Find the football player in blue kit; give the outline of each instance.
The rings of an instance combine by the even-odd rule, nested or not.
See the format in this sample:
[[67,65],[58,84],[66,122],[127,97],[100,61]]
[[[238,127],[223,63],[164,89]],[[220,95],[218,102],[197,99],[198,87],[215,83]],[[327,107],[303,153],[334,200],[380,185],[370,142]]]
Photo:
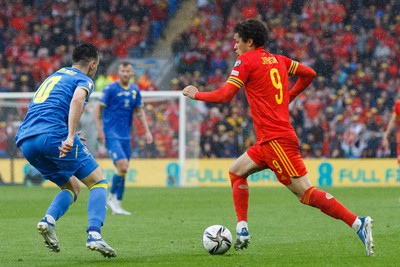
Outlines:
[[124,195],[125,187],[125,179],[129,164],[129,160],[131,156],[131,132],[134,114],[137,116],[145,131],[145,137],[147,144],[153,143],[153,137],[150,131],[143,105],[141,95],[138,86],[130,82],[133,75],[133,65],[127,61],[121,61],[118,66],[118,80],[108,85],[103,91],[102,95],[96,104],[94,110],[94,114],[96,125],[98,132],[98,139],[100,143],[105,143],[108,152],[116,168],[116,172],[112,179],[108,201],[108,205],[111,209],[113,214],[129,215],[132,213],[122,208],[121,203]]
[[37,224],[37,228],[44,240],[45,245],[54,252],[60,252],[60,245],[55,230],[56,221],[65,214],[69,207],[78,197],[80,190],[79,180],[88,187],[90,191],[87,208],[88,220],[86,247],[91,250],[99,251],[104,257],[116,257],[116,252],[101,238],[101,231],[106,215],[107,193],[107,184],[97,163],[82,141],[77,132],[77,127],[82,113],[90,95],[94,89],[93,78],[98,68],[100,55],[98,49],[91,44],[86,43],[78,45],[74,50],[72,56],[73,66],[60,69],[46,79],[37,90],[30,103],[26,117],[20,126],[16,135],[16,145],[21,148],[26,160],[42,173],[43,177],[59,186],[61,190],[55,197],[49,207],[43,219]]

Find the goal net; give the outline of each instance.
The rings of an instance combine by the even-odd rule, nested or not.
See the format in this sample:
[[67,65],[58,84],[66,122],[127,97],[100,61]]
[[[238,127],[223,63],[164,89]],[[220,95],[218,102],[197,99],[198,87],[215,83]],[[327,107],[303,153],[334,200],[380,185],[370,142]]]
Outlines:
[[[170,162],[163,171],[167,176],[167,185],[172,186],[197,186],[187,182],[185,178],[188,169],[197,169],[198,160],[200,151],[200,125],[203,118],[202,114],[204,110],[200,102],[188,100],[180,91],[141,91],[142,97],[147,118],[154,140],[153,144],[146,144],[144,136],[144,130],[139,122],[135,120],[132,135],[132,158],[143,160],[159,161],[166,160]],[[22,153],[15,145],[15,134],[27,111],[28,105],[34,93],[0,93],[0,157],[10,164],[10,173],[0,173],[6,178],[10,176],[13,183],[16,170],[13,166],[14,159],[23,159]],[[102,93],[94,92],[91,96],[88,104],[81,118],[79,130],[86,139],[86,144],[89,150],[98,159],[107,159],[108,155],[104,146],[97,141],[97,133],[93,116],[93,105]]]

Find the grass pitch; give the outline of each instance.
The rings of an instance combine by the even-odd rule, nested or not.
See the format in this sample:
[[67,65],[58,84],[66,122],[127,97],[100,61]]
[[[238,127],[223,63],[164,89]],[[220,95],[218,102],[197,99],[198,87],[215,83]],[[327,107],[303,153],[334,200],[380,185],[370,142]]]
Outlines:
[[398,266],[398,252],[400,237],[400,192],[398,188],[328,188],[327,190],[354,212],[361,215],[370,215],[375,221],[373,230],[375,247],[375,257],[367,257],[362,244],[357,235],[343,222],[329,218],[318,210],[299,204],[295,197],[285,188],[250,188],[249,230],[253,238],[248,250],[236,251],[232,248],[224,255],[209,255],[202,247],[201,240],[204,229],[213,224],[221,224],[229,228],[235,237],[236,219],[232,202],[230,188],[127,188],[123,207],[133,212],[133,216],[120,216],[108,214],[102,234],[104,238],[117,252],[118,257],[111,259],[103,258],[99,253],[86,250],[85,245],[87,220],[86,209],[88,190],[83,187],[77,202],[73,204],[67,214],[57,222],[56,230],[60,241],[61,253],[51,252],[44,246],[40,235],[36,232],[36,225],[43,215],[58,189],[54,188],[3,186],[0,191],[0,266],[253,266]]

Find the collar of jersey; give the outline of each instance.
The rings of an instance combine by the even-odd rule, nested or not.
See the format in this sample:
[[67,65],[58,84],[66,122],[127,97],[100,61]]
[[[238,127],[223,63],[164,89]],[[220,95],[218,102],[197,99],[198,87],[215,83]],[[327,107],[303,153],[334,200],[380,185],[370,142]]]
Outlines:
[[130,83],[128,83],[128,85],[126,87],[124,86],[118,81],[118,83],[124,90],[128,90],[130,86]]

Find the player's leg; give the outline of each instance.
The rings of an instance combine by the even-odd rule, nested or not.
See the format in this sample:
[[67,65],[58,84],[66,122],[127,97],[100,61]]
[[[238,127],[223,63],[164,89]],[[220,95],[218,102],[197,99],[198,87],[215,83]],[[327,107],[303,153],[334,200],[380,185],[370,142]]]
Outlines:
[[107,206],[107,191],[108,187],[106,179],[103,176],[101,169],[96,161],[78,137],[77,137],[74,142],[76,149],[73,153],[69,153],[74,159],[75,166],[78,166],[74,172],[74,176],[78,178],[81,182],[85,184],[89,190],[89,195],[87,207],[88,217],[88,227],[87,229],[88,237],[86,241],[86,247],[91,250],[99,251],[104,257],[115,257],[116,253],[114,249],[109,246],[102,238],[101,233],[101,229],[105,221]]
[[124,196],[125,190],[125,180],[129,165],[129,162],[127,158],[123,158],[116,161],[115,164],[117,172],[114,174],[113,181],[115,177],[117,181],[118,179],[118,186],[115,192],[115,197],[113,200],[113,204],[115,204],[117,211],[115,214],[130,215],[131,215],[131,212],[124,210],[121,205]]
[[116,172],[113,176],[108,201],[108,205],[111,209],[113,214],[131,215],[131,213],[125,210],[121,206],[121,204],[125,190],[125,179],[129,164],[129,160],[131,152],[129,140],[107,139],[106,142],[107,147],[110,157],[111,157],[116,168]]
[[324,213],[336,219],[340,219],[350,226],[354,226],[353,225],[357,218],[355,214],[350,211],[330,194],[322,190],[313,187],[306,173],[306,175],[297,178],[293,177],[291,179],[292,183],[286,187],[293,192],[297,197],[301,203],[318,208]]
[[236,241],[234,246],[236,250],[240,249],[247,248],[251,238],[248,229],[248,206],[249,192],[247,180],[248,175],[257,171],[263,169],[258,165],[250,158],[248,153],[244,152],[232,165],[229,170],[229,174],[231,182],[233,200],[237,217],[236,237]]
[[[349,210],[332,196],[324,191],[313,187],[307,175],[307,170],[301,157],[297,140],[288,138],[283,140],[274,140],[268,143],[268,145],[263,147],[266,153],[270,156],[268,160],[269,164],[276,175],[278,180],[283,184],[297,196],[301,203],[318,208],[324,213],[334,218],[342,220],[356,231],[359,235],[366,247],[367,255],[372,255],[372,233],[371,228],[372,220],[370,217],[360,218]],[[366,237],[361,237],[365,235]]]
[[72,203],[75,202],[80,191],[80,185],[76,177],[71,177],[64,185],[60,186],[61,190],[54,198],[52,202],[48,208],[46,213],[42,220],[37,224],[37,228],[40,234],[42,235],[45,245],[53,251],[58,252],[60,251],[60,247],[58,239],[55,231],[55,227],[56,221],[66,213]]
[[65,214],[69,207],[76,199],[80,190],[80,186],[76,178],[72,176],[72,173],[67,171],[60,171],[59,162],[59,150],[57,148],[61,141],[60,137],[54,137],[50,135],[39,135],[23,141],[20,147],[25,157],[33,166],[39,170],[45,179],[50,180],[61,188],[61,191],[56,195],[48,208],[46,213],[42,220],[37,224],[37,228],[43,239],[46,246],[55,252],[59,252],[60,250],[59,242],[55,230],[55,224],[57,220]]
[[346,208],[346,207],[330,194],[322,190],[313,187],[306,174],[304,176],[296,178],[291,178],[292,183],[286,187],[293,192],[297,196],[301,203],[320,209],[324,213],[336,219],[341,220],[351,227],[358,235],[365,247],[367,256],[374,255],[373,249],[372,228],[372,220],[369,216],[365,217],[359,217]]
[[78,179],[73,176],[64,185],[60,186],[61,191],[55,196],[46,213],[46,216],[50,216],[56,221],[65,214],[71,204],[76,201],[78,196],[80,192],[80,185]]
[[106,215],[107,197],[107,181],[103,177],[101,170],[98,166],[96,169],[92,171],[89,175],[82,179],[81,180],[88,188],[90,190],[87,209],[88,211],[88,226],[87,230],[88,236],[86,243],[86,247],[91,250],[95,250],[100,252],[104,257],[116,257],[116,253],[114,249],[107,244],[102,238],[101,233],[101,228],[104,223]]

